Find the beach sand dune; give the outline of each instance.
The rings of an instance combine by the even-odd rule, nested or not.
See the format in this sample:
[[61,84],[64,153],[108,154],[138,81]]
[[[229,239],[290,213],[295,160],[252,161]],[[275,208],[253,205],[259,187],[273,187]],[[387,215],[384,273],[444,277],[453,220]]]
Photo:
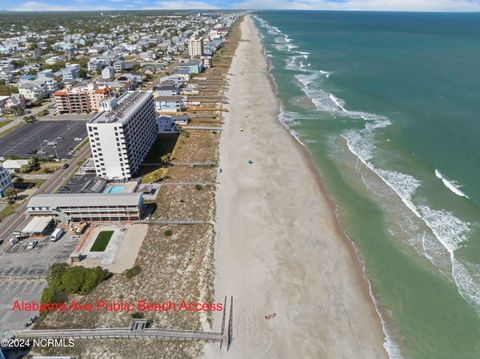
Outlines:
[[[229,103],[220,145],[220,184],[217,193],[217,208],[215,256],[216,266],[215,292],[217,301],[223,301],[223,295],[232,295],[234,299],[234,339],[229,352],[215,344],[208,344],[205,349],[205,358],[387,358],[383,345],[383,334],[380,321],[368,292],[368,286],[352,247],[339,230],[334,211],[323,191],[313,167],[305,151],[278,121],[278,101],[272,88],[261,42],[251,17],[247,15],[241,26],[243,39],[240,43],[231,67],[227,95]],[[213,325],[214,330],[220,328],[221,316],[216,314]],[[276,312],[276,318],[266,320],[263,316]]]

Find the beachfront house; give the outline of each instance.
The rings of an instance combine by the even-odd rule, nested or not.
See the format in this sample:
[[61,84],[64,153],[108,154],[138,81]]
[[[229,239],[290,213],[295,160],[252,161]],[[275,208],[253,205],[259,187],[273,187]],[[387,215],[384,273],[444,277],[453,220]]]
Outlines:
[[197,74],[202,72],[203,70],[203,62],[200,60],[191,60],[187,62],[182,64],[179,64],[178,69],[180,71],[185,71],[189,74]]
[[185,107],[186,101],[184,97],[180,96],[159,96],[155,98],[155,108],[157,112],[164,113],[174,113],[183,111],[187,108]]
[[179,90],[178,88],[173,81],[168,81],[164,82],[161,82],[155,89],[156,95],[159,96],[178,96],[179,94]]
[[177,133],[178,133],[178,131],[177,126],[172,117],[173,116],[168,116],[162,115],[157,118],[157,122],[158,134]]

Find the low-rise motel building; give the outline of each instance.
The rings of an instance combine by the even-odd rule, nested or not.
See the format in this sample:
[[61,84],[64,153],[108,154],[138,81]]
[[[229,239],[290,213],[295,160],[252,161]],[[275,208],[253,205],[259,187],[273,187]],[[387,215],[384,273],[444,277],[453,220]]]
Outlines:
[[78,193],[76,194],[43,194],[32,196],[28,203],[26,212],[29,217],[40,216],[48,217],[52,216],[61,221],[66,222],[106,222],[123,221],[140,220],[143,215],[144,205],[142,193],[100,193],[90,194]]

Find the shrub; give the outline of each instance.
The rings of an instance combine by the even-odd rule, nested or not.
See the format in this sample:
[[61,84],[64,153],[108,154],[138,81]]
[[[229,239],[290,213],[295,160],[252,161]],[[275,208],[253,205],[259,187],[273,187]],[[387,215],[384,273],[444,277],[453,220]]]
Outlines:
[[88,294],[101,282],[111,277],[112,274],[108,271],[98,266],[94,268],[86,268],[82,266],[77,266],[71,267],[66,263],[56,263],[51,266],[49,274],[47,279],[48,285],[45,289],[42,295],[42,303],[56,303],[65,302],[70,294]]
[[130,279],[137,275],[141,272],[141,268],[139,265],[135,265],[135,266],[131,268],[124,271],[125,276],[129,279]]
[[131,317],[135,319],[139,319],[144,318],[144,314],[139,312],[133,312],[131,315]]
[[196,190],[202,190],[203,188],[204,187],[200,184],[196,184],[195,186]]
[[164,235],[168,237],[168,236],[172,236],[173,232],[169,229],[168,229],[164,231]]

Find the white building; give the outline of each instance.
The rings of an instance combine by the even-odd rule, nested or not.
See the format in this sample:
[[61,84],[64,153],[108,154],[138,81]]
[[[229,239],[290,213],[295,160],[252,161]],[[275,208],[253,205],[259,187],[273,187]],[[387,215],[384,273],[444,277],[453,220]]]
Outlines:
[[125,61],[124,61],[118,60],[120,61],[116,61],[113,66],[116,72],[122,72],[125,68],[126,70],[127,65]]
[[32,196],[27,204],[27,209],[26,213],[31,217],[42,216],[54,216],[59,217],[65,220],[76,222],[85,221],[95,221],[106,222],[132,220],[137,220],[141,219],[143,210],[143,196],[139,193],[118,193],[114,194],[106,193],[84,194],[43,194]]
[[102,70],[101,75],[103,79],[110,79],[114,77],[115,71],[113,66],[107,66]]
[[18,90],[20,95],[24,96],[25,99],[30,101],[33,102],[37,102],[43,99],[45,92],[44,88],[34,83],[23,83],[19,85]]
[[9,171],[6,169],[0,164],[0,197],[4,197],[6,189],[11,187],[13,186],[10,175]]
[[78,76],[78,72],[80,69],[80,65],[78,64],[67,64],[65,68],[61,70],[63,80],[73,80],[77,78]]
[[186,102],[184,97],[180,96],[159,96],[155,98],[155,110],[160,113],[172,113],[181,112],[186,109]]
[[176,124],[171,116],[159,116],[157,119],[157,124],[158,132],[159,134],[174,133],[178,133],[177,125]]
[[202,38],[198,39],[194,38],[196,37],[191,37],[188,42],[188,47],[190,59],[198,56],[202,56],[204,51],[204,42]]
[[100,103],[101,112],[97,113],[87,124],[87,127],[91,149],[95,164],[96,173],[98,177],[111,179],[128,180],[136,173],[157,137],[157,129],[155,109],[151,91],[141,92],[128,91],[117,99],[109,99]]

